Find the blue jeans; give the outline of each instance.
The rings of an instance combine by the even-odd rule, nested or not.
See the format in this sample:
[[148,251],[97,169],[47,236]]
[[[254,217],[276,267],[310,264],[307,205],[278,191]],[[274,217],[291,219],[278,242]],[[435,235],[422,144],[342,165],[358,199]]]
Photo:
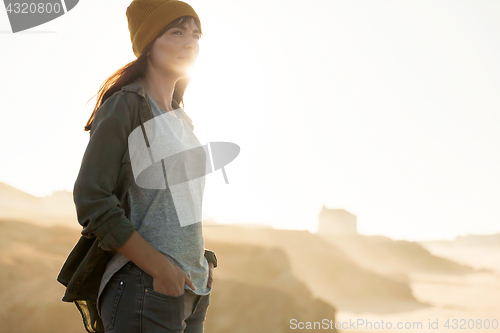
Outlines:
[[202,333],[205,317],[209,304],[210,294],[202,296],[194,293],[190,290],[185,289],[183,294],[179,296],[171,296],[160,293],[153,290],[153,278],[131,261],[113,275],[103,290],[99,300],[100,312],[106,332],[127,333],[155,333],[159,332],[186,333]]

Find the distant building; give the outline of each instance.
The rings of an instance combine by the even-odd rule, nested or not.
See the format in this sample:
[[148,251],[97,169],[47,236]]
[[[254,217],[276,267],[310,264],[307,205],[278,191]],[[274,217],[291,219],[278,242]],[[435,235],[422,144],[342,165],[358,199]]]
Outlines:
[[350,234],[352,235],[357,234],[357,220],[356,216],[343,209],[328,209],[324,204],[319,216],[319,225],[318,234],[327,235],[335,235]]

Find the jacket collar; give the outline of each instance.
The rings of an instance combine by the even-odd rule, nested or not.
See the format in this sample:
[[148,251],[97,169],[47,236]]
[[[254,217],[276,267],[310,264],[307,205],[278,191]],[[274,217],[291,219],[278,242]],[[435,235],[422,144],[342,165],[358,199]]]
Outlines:
[[121,90],[130,92],[134,92],[137,93],[143,97],[145,97],[147,93],[144,85],[139,75],[134,81],[122,87]]
[[[134,81],[122,87],[121,90],[129,92],[134,92],[138,94],[144,98],[146,98],[147,93],[144,85],[139,75]],[[185,112],[180,106],[178,102],[174,99],[172,99],[172,107],[179,110],[182,116],[187,120],[190,127],[194,130],[194,125],[192,124],[192,120]],[[145,122],[145,120],[152,118],[151,110],[148,110],[148,115],[144,115],[141,111],[141,117],[146,117],[143,119],[141,118],[142,121]]]

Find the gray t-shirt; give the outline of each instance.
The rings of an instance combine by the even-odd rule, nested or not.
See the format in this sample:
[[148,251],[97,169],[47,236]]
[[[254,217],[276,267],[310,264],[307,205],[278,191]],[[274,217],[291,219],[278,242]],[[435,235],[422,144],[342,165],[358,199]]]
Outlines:
[[[164,255],[173,263],[181,268],[188,276],[196,287],[195,292],[185,283],[185,289],[199,295],[208,295],[212,289],[207,287],[209,269],[207,260],[204,256],[204,242],[201,218],[202,200],[206,178],[202,176],[184,183],[170,186],[170,190],[139,187],[134,179],[128,191],[130,206],[130,220],[135,226],[139,234]],[[193,148],[202,146],[178,109],[167,113],[158,106],[152,98],[148,95],[156,122],[157,128],[152,136],[148,135],[149,142],[155,142],[154,136],[160,135],[169,148],[175,147],[179,151],[190,151],[189,158],[164,160],[165,164],[171,163],[176,165],[166,165],[167,169],[188,173],[195,163],[198,167],[206,162],[206,156],[204,152]],[[102,291],[113,275],[130,260],[118,252],[108,263],[105,271],[101,280],[97,302]],[[171,113],[175,112],[176,116]]]

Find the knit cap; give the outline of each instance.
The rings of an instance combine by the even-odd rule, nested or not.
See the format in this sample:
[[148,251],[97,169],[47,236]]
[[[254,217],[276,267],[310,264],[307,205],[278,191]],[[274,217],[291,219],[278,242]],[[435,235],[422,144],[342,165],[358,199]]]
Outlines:
[[165,26],[180,17],[185,16],[191,16],[195,18],[199,21],[198,15],[190,5],[180,0],[133,0],[127,8],[126,12],[132,45],[134,54],[138,57],[142,54],[144,49],[159,33]]

